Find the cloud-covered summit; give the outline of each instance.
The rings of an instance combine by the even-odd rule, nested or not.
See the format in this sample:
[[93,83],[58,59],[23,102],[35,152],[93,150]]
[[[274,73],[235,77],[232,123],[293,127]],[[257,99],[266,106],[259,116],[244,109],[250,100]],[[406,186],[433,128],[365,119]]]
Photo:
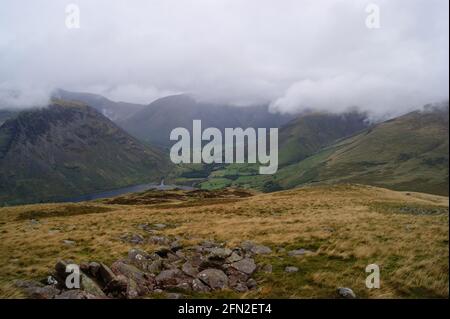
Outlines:
[[[366,6],[372,1],[342,0],[215,0],[137,0],[132,2],[100,0],[56,1],[49,0],[35,1],[3,0],[0,5],[0,92],[20,92],[8,103],[20,105],[43,100],[55,87],[103,94],[112,99],[143,103],[148,103],[159,97],[175,93],[189,93],[201,100],[240,105],[270,103],[273,110],[289,112],[310,108],[338,111],[353,105],[375,113],[396,113],[431,102],[448,99],[449,74],[448,69],[448,1],[438,0],[381,0],[373,2],[380,6],[381,29],[366,28]],[[80,29],[67,29],[65,25],[66,7],[71,2],[80,7]]]

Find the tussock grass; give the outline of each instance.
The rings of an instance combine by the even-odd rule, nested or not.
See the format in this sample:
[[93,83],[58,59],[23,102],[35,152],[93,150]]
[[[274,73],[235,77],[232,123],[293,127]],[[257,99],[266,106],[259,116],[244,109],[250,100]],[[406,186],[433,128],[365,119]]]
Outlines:
[[[69,204],[48,204],[21,206],[0,209],[0,296],[5,297],[21,297],[20,291],[11,284],[14,279],[41,278],[47,275],[59,258],[77,261],[101,261],[107,264],[125,256],[134,245],[121,241],[120,236],[127,232],[149,236],[136,225],[162,223],[170,226],[158,231],[164,236],[181,236],[184,245],[196,244],[208,238],[223,242],[232,248],[247,239],[270,246],[273,250],[272,254],[257,257],[257,263],[272,263],[273,273],[257,273],[258,289],[244,294],[226,291],[203,295],[194,294],[189,297],[203,298],[236,297],[263,298],[334,298],[336,287],[345,286],[352,288],[360,298],[448,298],[449,292],[448,266],[449,248],[448,211],[448,197],[416,193],[403,193],[374,187],[357,185],[331,186],[309,187],[274,193],[241,197],[222,203],[218,200],[211,206],[211,198],[199,199],[171,204],[169,208],[156,205],[109,204],[97,202],[74,204],[81,211],[92,207],[111,209],[93,213],[66,215],[47,213],[62,211]],[[379,264],[381,271],[381,289],[367,289],[365,285],[365,267],[372,263]],[[440,214],[424,214],[396,213],[395,207],[415,207],[439,210]],[[300,248],[308,249],[312,252],[297,258],[289,256],[287,251]],[[299,267],[298,273],[284,273],[285,266]],[[154,250],[156,245],[138,245],[145,250]],[[76,245],[64,245],[62,240],[74,240]],[[39,223],[32,223],[23,216],[38,219]],[[30,211],[44,215],[25,215]]]

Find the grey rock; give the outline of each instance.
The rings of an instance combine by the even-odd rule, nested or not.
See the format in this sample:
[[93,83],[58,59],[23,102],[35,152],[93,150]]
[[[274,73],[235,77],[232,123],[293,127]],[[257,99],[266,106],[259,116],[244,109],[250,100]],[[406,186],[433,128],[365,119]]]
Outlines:
[[134,249],[129,250],[128,254],[128,258],[131,260],[138,260],[149,259],[150,257],[150,256],[146,251],[136,248],[132,248]]
[[102,263],[101,262],[98,272],[98,277],[105,285],[112,281],[116,279],[116,276],[109,267]]
[[54,285],[44,286],[34,285],[30,284],[28,287],[24,288],[24,291],[29,298],[34,299],[51,299],[55,297],[56,295],[60,293],[60,290],[55,287]]
[[156,260],[152,261],[147,265],[147,269],[146,270],[151,273],[155,273],[155,274],[160,272],[163,268],[163,264],[162,260]]
[[117,261],[111,265],[111,269],[116,276],[121,275],[125,276],[127,278],[133,280],[128,282],[132,284],[136,283],[137,286],[136,289],[139,295],[143,295],[148,293],[153,290],[156,283],[154,278],[149,274],[144,273],[139,269],[132,265],[127,264],[122,261]]
[[158,224],[153,224],[154,227],[158,229],[162,229],[167,227],[167,225],[160,223],[156,223]]
[[199,271],[198,267],[196,267],[189,261],[188,261],[184,263],[182,267],[182,271],[186,274],[192,277],[196,277],[199,272]]
[[182,271],[178,269],[171,269],[167,270],[164,270],[159,273],[155,278],[158,285],[159,286],[175,286],[181,283],[182,281],[185,277]]
[[192,280],[192,290],[196,292],[210,292],[211,290],[209,287],[200,280],[197,278],[196,278]]
[[266,246],[260,245],[255,245],[251,250],[251,252],[258,255],[261,254],[270,254],[272,252],[271,248],[270,248]]
[[171,252],[170,252],[168,253],[166,258],[167,258],[169,262],[173,262],[181,260],[180,259],[180,257],[177,257],[179,256]]
[[236,291],[236,292],[243,293],[248,291],[248,288],[246,284],[242,282],[237,282],[236,284],[232,286],[232,289]]
[[213,241],[209,240],[206,240],[204,241],[199,245],[203,248],[212,248],[219,247],[221,246],[217,243]]
[[352,289],[345,287],[339,287],[338,289],[337,287],[337,292],[340,297],[346,299],[354,299],[356,298],[356,294],[354,293]]
[[105,297],[104,293],[98,284],[84,273],[80,273],[81,282],[81,286],[84,291],[92,295],[101,297]]
[[229,282],[229,286],[234,290],[238,292],[244,292],[248,290],[246,283],[250,276],[237,270],[231,267],[226,268],[226,273],[228,277]]
[[226,260],[227,263],[232,263],[242,260],[244,257],[240,255],[236,252],[232,252],[232,253]]
[[226,248],[225,248],[215,247],[217,248],[212,248],[210,251],[208,258],[217,259],[224,259],[228,257],[232,254],[232,251],[230,249]]
[[214,290],[219,289],[223,289],[228,287],[228,278],[224,272],[218,269],[205,269],[196,276],[204,283]]
[[288,266],[285,268],[285,272],[290,273],[298,272],[299,269],[296,267],[292,266]]
[[129,240],[130,243],[138,244],[143,243],[145,239],[144,238],[142,235],[137,234],[133,234]]
[[263,245],[259,245],[254,243],[250,241],[245,241],[241,243],[241,246],[244,251],[249,252],[255,254],[269,254],[273,251],[268,247]]
[[306,250],[302,248],[300,249],[292,250],[288,252],[288,255],[291,256],[300,256],[304,255],[308,253],[311,253],[311,251]]
[[246,284],[248,288],[249,289],[251,290],[256,289],[257,285],[256,279],[255,281],[253,278],[251,278],[247,280]]
[[129,285],[129,282],[131,282],[131,280],[122,275],[117,275],[105,286],[104,291],[113,296],[119,298],[131,298],[139,296],[136,290],[131,291],[131,288],[129,291],[128,287],[132,288],[138,286],[134,283]]
[[170,245],[170,239],[164,236],[152,236],[149,238],[149,242],[156,245]]
[[243,273],[250,275],[254,273],[256,269],[256,265],[253,259],[249,258],[245,258],[241,260],[233,263],[230,266],[237,270]]
[[47,286],[48,285],[57,285],[58,283],[57,279],[56,279],[52,276],[48,276],[46,279]]
[[122,241],[135,244],[139,244],[143,243],[145,239],[142,235],[138,234],[127,234],[129,233],[122,235],[120,238]]

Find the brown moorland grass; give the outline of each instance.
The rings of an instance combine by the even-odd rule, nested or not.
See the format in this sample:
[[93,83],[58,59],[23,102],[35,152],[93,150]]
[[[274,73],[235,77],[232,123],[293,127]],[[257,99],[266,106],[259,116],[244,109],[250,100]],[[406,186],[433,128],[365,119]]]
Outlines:
[[[0,297],[6,298],[25,297],[13,284],[14,279],[40,279],[49,274],[58,259],[71,259],[77,262],[90,261],[101,261],[109,264],[125,255],[134,246],[119,239],[125,233],[146,233],[136,226],[145,223],[165,223],[167,227],[159,232],[168,236],[181,236],[184,244],[194,244],[209,238],[220,241],[231,247],[248,240],[271,246],[273,254],[257,257],[257,262],[273,264],[272,274],[257,273],[258,289],[244,294],[227,291],[206,295],[192,295],[191,297],[306,298],[334,298],[336,288],[342,286],[351,287],[360,298],[449,298],[448,260],[449,256],[448,197],[416,193],[398,192],[380,188],[358,185],[307,187],[268,194],[245,194],[230,189],[231,195],[218,194],[214,196],[194,195],[170,196],[170,203],[152,205],[148,194],[132,194],[116,202],[109,200],[69,204],[45,204],[0,208]],[[373,262],[381,268],[381,289],[366,289],[365,284],[365,267]],[[303,247],[313,252],[301,257],[289,257],[287,251]],[[284,273],[285,266],[299,267],[298,273]],[[141,248],[150,251],[157,247],[145,243]],[[64,245],[64,240],[76,241],[76,245]],[[141,205],[133,204],[133,198]]]

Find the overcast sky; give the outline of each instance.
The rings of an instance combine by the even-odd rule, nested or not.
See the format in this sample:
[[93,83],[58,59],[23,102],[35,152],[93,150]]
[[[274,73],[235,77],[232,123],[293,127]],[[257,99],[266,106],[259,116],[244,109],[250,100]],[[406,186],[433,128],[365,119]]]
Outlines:
[[[449,85],[448,0],[340,0],[134,0],[130,1],[94,0],[75,1],[33,0],[0,0],[0,92],[15,90],[18,104],[36,103],[45,99],[53,88],[99,93],[113,99],[146,104],[159,97],[174,93],[191,93],[199,99],[244,105],[258,103],[271,103],[272,109],[286,112],[312,108],[340,111],[355,105],[378,114],[393,113],[430,102],[448,99]],[[371,29],[366,26],[366,7],[370,2],[380,6],[380,29]],[[65,24],[68,3],[76,3],[80,9],[80,29],[68,29]]]

